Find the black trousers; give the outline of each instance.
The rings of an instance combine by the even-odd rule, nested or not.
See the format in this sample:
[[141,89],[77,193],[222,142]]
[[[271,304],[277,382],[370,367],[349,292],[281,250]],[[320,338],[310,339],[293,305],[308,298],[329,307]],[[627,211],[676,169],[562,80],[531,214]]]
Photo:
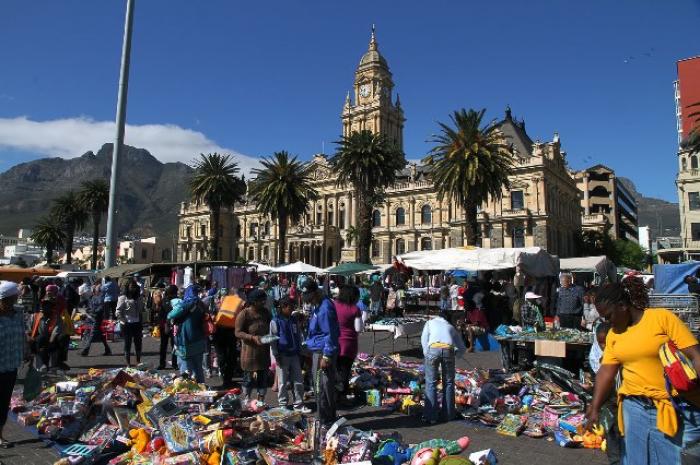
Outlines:
[[16,370],[5,372],[0,372],[0,427],[5,425],[10,407],[10,403],[13,390],[17,376],[17,368]]
[[580,329],[580,325],[582,316],[579,314],[574,314],[570,315],[566,314],[564,315],[559,315],[560,328]]
[[110,350],[109,346],[108,346],[106,337],[102,330],[101,326],[103,321],[100,317],[94,321],[90,334],[83,349],[83,354],[88,354],[92,343],[97,342],[102,343],[106,353]]
[[236,345],[235,330],[232,328],[217,327],[214,337],[214,346],[216,351],[218,363],[221,373],[221,377],[224,384],[229,384],[233,381],[238,363],[238,354]]
[[127,323],[122,326],[122,330],[124,338],[124,353],[126,358],[129,359],[131,354],[131,346],[133,341],[135,349],[137,360],[140,361],[142,348],[142,324],[140,321],[135,323]]
[[336,356],[331,357],[330,362],[330,366],[323,370],[320,365],[323,354],[314,351],[313,356],[314,388],[317,406],[317,417],[325,426],[337,420],[336,409],[336,386],[335,386],[337,370],[337,360]]
[[166,332],[164,325],[160,325],[160,347],[159,351],[160,361],[160,366],[165,367],[167,358],[168,350],[168,345],[170,345],[171,360],[173,368],[177,367],[177,358],[173,351],[175,344],[174,337],[172,333],[172,329],[170,329],[170,332]]
[[349,392],[349,381],[351,373],[351,370],[354,359],[347,357],[342,356],[338,356],[337,360],[338,370],[338,374],[343,387],[343,394],[347,395]]

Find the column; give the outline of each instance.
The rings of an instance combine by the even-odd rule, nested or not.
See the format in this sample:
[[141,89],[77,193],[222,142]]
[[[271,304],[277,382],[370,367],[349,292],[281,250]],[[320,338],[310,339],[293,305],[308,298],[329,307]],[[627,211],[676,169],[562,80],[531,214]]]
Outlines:
[[351,194],[351,207],[352,205],[351,212],[351,221],[352,219],[351,225],[357,227],[357,222],[358,202],[356,196],[353,194]]
[[590,214],[589,193],[589,178],[587,172],[584,176],[584,205],[585,215],[589,215]]
[[345,215],[345,219],[344,223],[346,229],[350,227],[351,223],[351,211],[352,207],[351,205],[352,199],[352,195],[348,193],[345,197],[345,209],[344,213]]

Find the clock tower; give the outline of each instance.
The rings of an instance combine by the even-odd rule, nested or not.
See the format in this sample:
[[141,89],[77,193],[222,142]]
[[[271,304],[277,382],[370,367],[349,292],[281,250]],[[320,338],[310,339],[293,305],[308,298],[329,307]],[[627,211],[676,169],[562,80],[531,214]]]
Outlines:
[[355,73],[354,88],[354,101],[348,91],[341,116],[343,127],[343,136],[347,136],[356,131],[369,130],[376,134],[382,134],[395,143],[403,151],[403,126],[405,120],[398,95],[394,99],[392,75],[386,61],[379,51],[373,26],[368,50],[362,57]]

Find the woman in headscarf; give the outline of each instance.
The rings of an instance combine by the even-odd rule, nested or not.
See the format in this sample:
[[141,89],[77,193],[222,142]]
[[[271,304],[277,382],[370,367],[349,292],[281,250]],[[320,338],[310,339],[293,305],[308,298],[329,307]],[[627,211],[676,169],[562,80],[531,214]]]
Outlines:
[[203,355],[206,349],[206,339],[204,316],[206,312],[206,307],[199,298],[200,287],[193,284],[186,289],[183,299],[175,298],[171,300],[172,310],[167,314],[167,319],[173,321],[177,328],[175,339],[175,352],[178,358],[178,366],[181,373],[189,373],[194,376],[195,380],[202,384],[205,380],[203,362]]

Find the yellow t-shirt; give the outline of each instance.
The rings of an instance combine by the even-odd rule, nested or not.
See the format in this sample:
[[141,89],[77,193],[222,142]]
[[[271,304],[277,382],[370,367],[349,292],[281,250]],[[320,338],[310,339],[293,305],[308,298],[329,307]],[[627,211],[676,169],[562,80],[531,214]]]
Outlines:
[[[606,345],[601,364],[609,364],[622,365],[622,383],[618,392],[618,396],[643,396],[654,400],[658,412],[657,427],[666,434],[673,436],[677,430],[677,419],[666,389],[662,365],[658,352],[660,347],[671,340],[680,350],[699,344],[686,325],[671,311],[661,308],[650,308],[645,310],[641,320],[635,325],[628,328],[625,332],[618,334],[611,330],[606,337]],[[623,432],[622,415],[619,415],[620,428]]]

